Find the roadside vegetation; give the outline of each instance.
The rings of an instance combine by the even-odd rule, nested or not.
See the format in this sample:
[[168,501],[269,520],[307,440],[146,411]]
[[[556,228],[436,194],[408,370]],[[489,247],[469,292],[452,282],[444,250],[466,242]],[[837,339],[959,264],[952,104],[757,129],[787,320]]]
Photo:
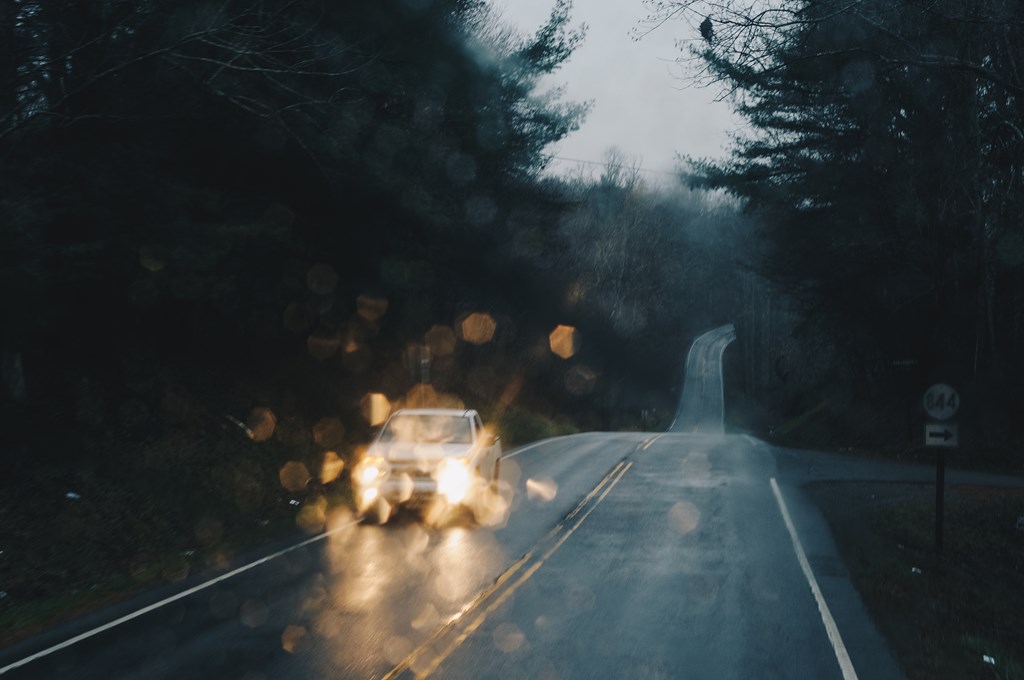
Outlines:
[[1024,629],[1024,590],[1018,587],[1024,574],[1024,490],[956,485],[947,488],[943,555],[934,552],[934,487],[925,483],[817,483],[810,487],[811,494],[827,518],[846,565],[873,618],[889,642],[910,678],[959,680],[999,678],[1005,680],[1024,679],[1024,646],[1019,631]]

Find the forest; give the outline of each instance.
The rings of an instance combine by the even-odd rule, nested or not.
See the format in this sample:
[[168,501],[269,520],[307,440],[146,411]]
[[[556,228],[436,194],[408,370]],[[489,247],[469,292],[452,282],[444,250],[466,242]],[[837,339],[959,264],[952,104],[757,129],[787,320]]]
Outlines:
[[636,161],[612,149],[600,176],[547,176],[548,147],[582,124],[587,107],[540,83],[557,71],[583,37],[566,1],[555,2],[549,20],[528,36],[512,28],[480,1],[214,2],[13,0],[0,9],[0,198],[3,385],[0,517],[6,538],[0,558],[10,602],[77,591],[101,574],[123,575],[131,585],[170,577],[196,559],[212,560],[280,531],[323,528],[325,503],[346,506],[348,468],[390,407],[459,404],[478,409],[502,433],[507,446],[580,429],[631,429],[664,426],[673,414],[687,341],[706,328],[729,320],[736,297],[716,229],[737,215],[737,206],[722,196],[676,185],[662,192],[645,185]]
[[742,349],[742,394],[752,401],[745,418],[773,431],[779,439],[811,447],[830,445],[908,453],[920,448],[921,396],[930,383],[954,384],[963,397],[960,419],[966,438],[961,462],[1019,469],[1024,404],[1018,385],[1024,366],[1019,350],[1024,331],[1024,238],[1019,217],[1024,196],[1024,108],[1020,58],[1024,7],[1013,1],[863,2],[668,1],[648,3],[648,25],[675,19],[703,38],[681,58],[693,81],[718,88],[748,124],[726,159],[688,159],[691,185],[724,191],[739,200],[748,219],[739,256],[758,277],[747,290],[736,326]]

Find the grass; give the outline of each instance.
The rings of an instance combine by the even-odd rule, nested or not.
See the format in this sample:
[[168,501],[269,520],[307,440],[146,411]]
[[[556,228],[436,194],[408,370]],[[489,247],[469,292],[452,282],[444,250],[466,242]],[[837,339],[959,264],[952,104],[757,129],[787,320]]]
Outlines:
[[[229,532],[199,548],[184,552],[172,547],[139,555],[128,564],[119,565],[87,564],[73,583],[61,588],[48,587],[31,597],[6,597],[0,601],[0,647],[9,646],[50,628],[96,610],[121,602],[155,587],[183,580],[191,574],[208,570],[225,570],[232,565],[232,557],[258,548],[304,530],[302,507],[267,514],[268,520]],[[346,486],[329,489],[323,496],[329,508],[346,507],[350,504],[350,489]],[[13,566],[7,563],[4,575],[32,584],[31,574],[17,573]],[[61,557],[83,547],[69,544]],[[34,569],[33,564],[25,564],[21,571]],[[165,536],[165,543],[172,544],[171,538]]]
[[505,447],[510,448],[534,441],[578,432],[578,428],[566,418],[553,419],[529,410],[513,407],[503,413],[497,424],[497,429],[501,433]]
[[51,626],[97,609],[120,602],[150,586],[163,582],[158,571],[153,573],[99,577],[96,583],[85,589],[73,589],[57,595],[18,603],[0,610],[0,646],[8,646],[42,631]]
[[[925,484],[866,482],[825,482],[811,485],[810,492],[826,516],[850,574],[874,619],[910,678],[1024,680],[1024,530],[1018,529],[1018,518],[1024,515],[1024,489],[956,486],[947,487],[943,556],[934,552],[934,486]],[[983,655],[995,658],[995,666],[984,662]]]

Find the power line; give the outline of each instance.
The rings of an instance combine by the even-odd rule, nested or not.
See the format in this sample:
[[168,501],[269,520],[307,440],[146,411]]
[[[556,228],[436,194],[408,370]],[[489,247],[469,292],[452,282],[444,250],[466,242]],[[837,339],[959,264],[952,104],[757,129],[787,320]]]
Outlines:
[[[589,160],[579,159],[557,156],[552,156],[551,159],[556,160],[608,167],[610,167],[610,163]],[[641,172],[643,172],[678,177],[678,173],[642,168],[635,168]]]

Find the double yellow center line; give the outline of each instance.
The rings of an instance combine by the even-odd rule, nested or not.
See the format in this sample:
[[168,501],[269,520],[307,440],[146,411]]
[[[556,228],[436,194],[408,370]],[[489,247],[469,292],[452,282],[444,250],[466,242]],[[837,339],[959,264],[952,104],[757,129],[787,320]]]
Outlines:
[[[495,611],[544,564],[580,526],[632,466],[632,462],[620,461],[540,542],[507,569],[487,588],[478,595],[403,660],[383,676],[383,680],[392,680],[410,672],[418,678],[427,678],[467,639],[486,621],[487,617]],[[464,621],[468,621],[463,627],[459,625]]]

